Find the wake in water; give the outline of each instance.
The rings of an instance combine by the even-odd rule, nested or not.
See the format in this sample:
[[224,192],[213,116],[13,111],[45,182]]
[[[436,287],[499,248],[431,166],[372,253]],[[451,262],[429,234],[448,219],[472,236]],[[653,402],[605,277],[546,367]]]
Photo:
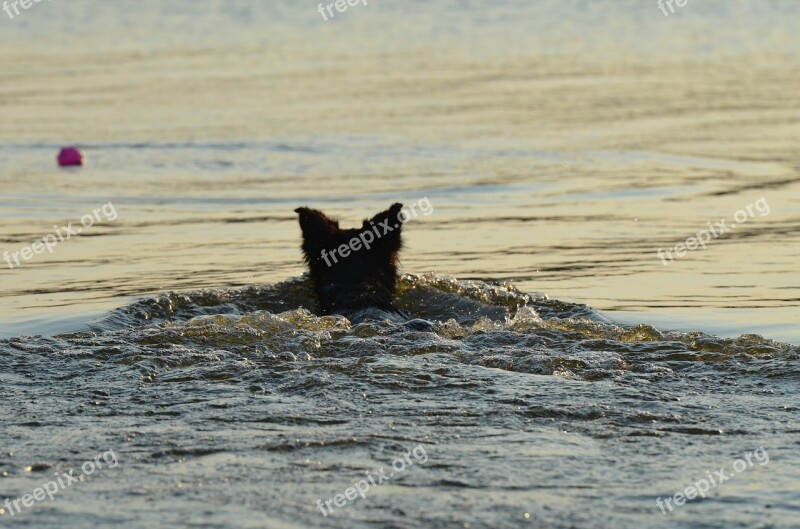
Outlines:
[[275,285],[234,290],[208,290],[192,293],[170,293],[119,309],[91,327],[99,333],[82,333],[58,338],[62,340],[128,340],[141,353],[156,345],[223,347],[244,355],[253,347],[263,354],[307,359],[345,355],[361,357],[383,353],[404,354],[443,353],[472,364],[523,372],[579,378],[586,380],[634,375],[653,378],[692,368],[695,363],[720,369],[748,370],[756,363],[760,369],[770,369],[771,376],[786,376],[798,373],[783,362],[796,358],[799,348],[753,335],[724,339],[697,332],[662,332],[646,324],[630,327],[617,325],[589,307],[524,293],[509,284],[492,285],[479,281],[460,281],[448,277],[405,275],[398,284],[397,306],[408,314],[434,323],[428,332],[411,331],[396,321],[372,321],[356,324],[339,315],[316,316],[311,312],[316,304],[311,281],[306,276]]
[[[0,456],[0,469],[10,476],[2,481],[12,497],[73,468],[99,450],[114,450],[121,463],[71,490],[70,516],[91,525],[101,504],[118,527],[183,525],[182,512],[203,512],[203,523],[218,526],[236,522],[273,527],[433,527],[473,526],[514,527],[535,515],[535,527],[635,527],[646,517],[650,527],[673,527],[689,506],[665,519],[655,502],[699,478],[673,469],[675,456],[708,468],[730,461],[733,454],[763,446],[774,460],[781,458],[796,432],[791,426],[793,407],[776,407],[769,396],[791,395],[800,375],[797,348],[752,335],[722,339],[700,333],[661,332],[648,325],[628,327],[613,323],[588,307],[521,292],[511,285],[407,274],[399,279],[397,308],[432,324],[422,331],[389,320],[354,323],[340,315],[315,316],[313,286],[307,276],[261,287],[166,294],[115,310],[87,331],[52,337],[16,338],[0,342],[2,399],[18,404],[3,437],[13,456]],[[715,489],[734,499],[702,507],[726,524],[765,506],[745,490],[777,479],[759,469]],[[429,462],[412,466],[354,502],[320,513],[319,505],[392,463],[415,447],[423,447]],[[38,527],[57,527],[61,518],[44,509],[31,510]],[[55,445],[51,440],[67,425],[81,435]],[[789,490],[773,493],[774,502],[789,501]],[[131,508],[142,514],[137,520],[125,516]],[[773,517],[792,516],[775,508]],[[715,441],[693,443],[697,435]]]

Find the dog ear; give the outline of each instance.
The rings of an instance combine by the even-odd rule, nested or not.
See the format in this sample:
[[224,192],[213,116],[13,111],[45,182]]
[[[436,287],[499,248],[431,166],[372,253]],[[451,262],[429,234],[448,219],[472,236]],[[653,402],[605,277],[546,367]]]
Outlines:
[[302,249],[306,260],[310,265],[314,263],[319,259],[319,255],[322,250],[332,245],[332,241],[339,230],[339,222],[329,218],[320,211],[308,208],[302,207],[295,210],[299,217],[299,222],[303,237]]
[[376,225],[388,219],[389,221],[389,225],[394,229],[395,227],[399,228],[404,219],[399,214],[403,206],[399,203],[395,203],[388,209],[375,215],[372,219],[368,219],[363,222],[363,227],[367,227],[368,224],[372,224]]
[[303,235],[304,239],[318,240],[327,238],[339,229],[339,225],[338,221],[331,219],[320,211],[304,207],[293,210],[299,215],[299,222]]
[[388,209],[375,215],[372,219],[365,220],[362,226],[362,230],[376,230],[380,234],[375,243],[376,246],[385,248],[391,252],[395,252],[399,251],[402,245],[401,235],[402,223],[406,220],[404,215],[401,215],[403,205],[399,203],[395,203]]

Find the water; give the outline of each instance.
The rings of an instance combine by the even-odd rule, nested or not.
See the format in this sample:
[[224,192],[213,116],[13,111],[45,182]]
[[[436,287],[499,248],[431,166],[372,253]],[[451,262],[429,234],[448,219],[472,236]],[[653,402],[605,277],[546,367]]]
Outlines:
[[[797,527],[800,523],[797,443],[798,319],[798,71],[796,2],[693,1],[665,18],[654,2],[401,2],[369,2],[324,23],[313,2],[87,2],[37,3],[13,20],[0,11],[0,252],[15,252],[110,202],[117,213],[15,268],[0,268],[0,400],[8,404],[0,432],[0,499],[16,499],[111,449],[119,462],[12,516],[5,505],[1,524],[24,527],[687,527]],[[301,261],[296,206],[318,207],[351,225],[397,201],[412,205],[427,196],[434,210],[407,223],[399,306],[436,324],[432,332],[315,316]],[[428,456],[326,517],[317,506],[420,445]],[[723,467],[736,476],[664,516],[657,504]],[[723,218],[737,227],[664,266],[656,251],[670,250]],[[59,146],[79,143],[90,161],[82,170],[58,170],[52,162]],[[733,473],[734,462],[762,447],[770,460]]]

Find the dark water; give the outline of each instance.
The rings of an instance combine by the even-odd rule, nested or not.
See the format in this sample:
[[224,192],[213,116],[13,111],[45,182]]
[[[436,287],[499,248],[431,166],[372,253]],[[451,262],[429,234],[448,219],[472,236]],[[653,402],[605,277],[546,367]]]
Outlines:
[[[165,295],[119,309],[94,324],[96,330],[47,338],[16,338],[0,342],[2,400],[12,404],[3,423],[2,492],[12,499],[45,483],[56,472],[76,468],[107,450],[114,450],[120,464],[73,486],[52,503],[46,501],[4,523],[28,527],[90,526],[162,527],[796,527],[798,518],[798,348],[751,335],[726,340],[699,333],[662,333],[649,326],[625,327],[613,324],[588,307],[525,294],[510,286],[429,276],[404,276],[399,305],[437,324],[432,332],[412,331],[390,322],[353,325],[341,317],[316,317],[303,307],[313,307],[308,281],[301,278],[274,285]],[[716,470],[761,447],[768,453],[768,463],[757,463],[709,492],[709,500],[683,505],[665,517],[655,499],[670,496]],[[317,507],[317,499],[327,500],[421,445],[427,457],[419,461],[326,517]]]

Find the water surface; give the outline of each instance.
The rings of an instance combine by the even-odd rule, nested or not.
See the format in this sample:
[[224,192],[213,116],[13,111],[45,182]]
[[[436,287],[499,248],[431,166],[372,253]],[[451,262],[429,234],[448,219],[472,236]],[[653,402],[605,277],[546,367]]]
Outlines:
[[[110,202],[119,214],[15,268],[0,267],[0,399],[14,405],[0,432],[0,499],[15,498],[113,448],[121,463],[3,523],[31,527],[74,526],[169,527],[794,527],[800,516],[797,463],[798,274],[800,86],[796,2],[693,1],[665,18],[654,1],[369,2],[324,23],[313,2],[73,1],[35,4],[13,20],[0,11],[0,250],[13,253]],[[352,327],[346,320],[315,317],[300,256],[296,206],[318,207],[352,225],[397,201],[411,205],[426,196],[434,211],[406,225],[401,305],[438,325],[428,334],[380,323]],[[430,459],[327,518],[315,506],[421,443]],[[771,458],[714,489],[709,498],[663,515],[655,503],[762,445]],[[706,246],[664,265],[657,254],[750,206],[755,214]],[[54,155],[65,144],[80,144],[90,163],[79,171],[55,168]]]

